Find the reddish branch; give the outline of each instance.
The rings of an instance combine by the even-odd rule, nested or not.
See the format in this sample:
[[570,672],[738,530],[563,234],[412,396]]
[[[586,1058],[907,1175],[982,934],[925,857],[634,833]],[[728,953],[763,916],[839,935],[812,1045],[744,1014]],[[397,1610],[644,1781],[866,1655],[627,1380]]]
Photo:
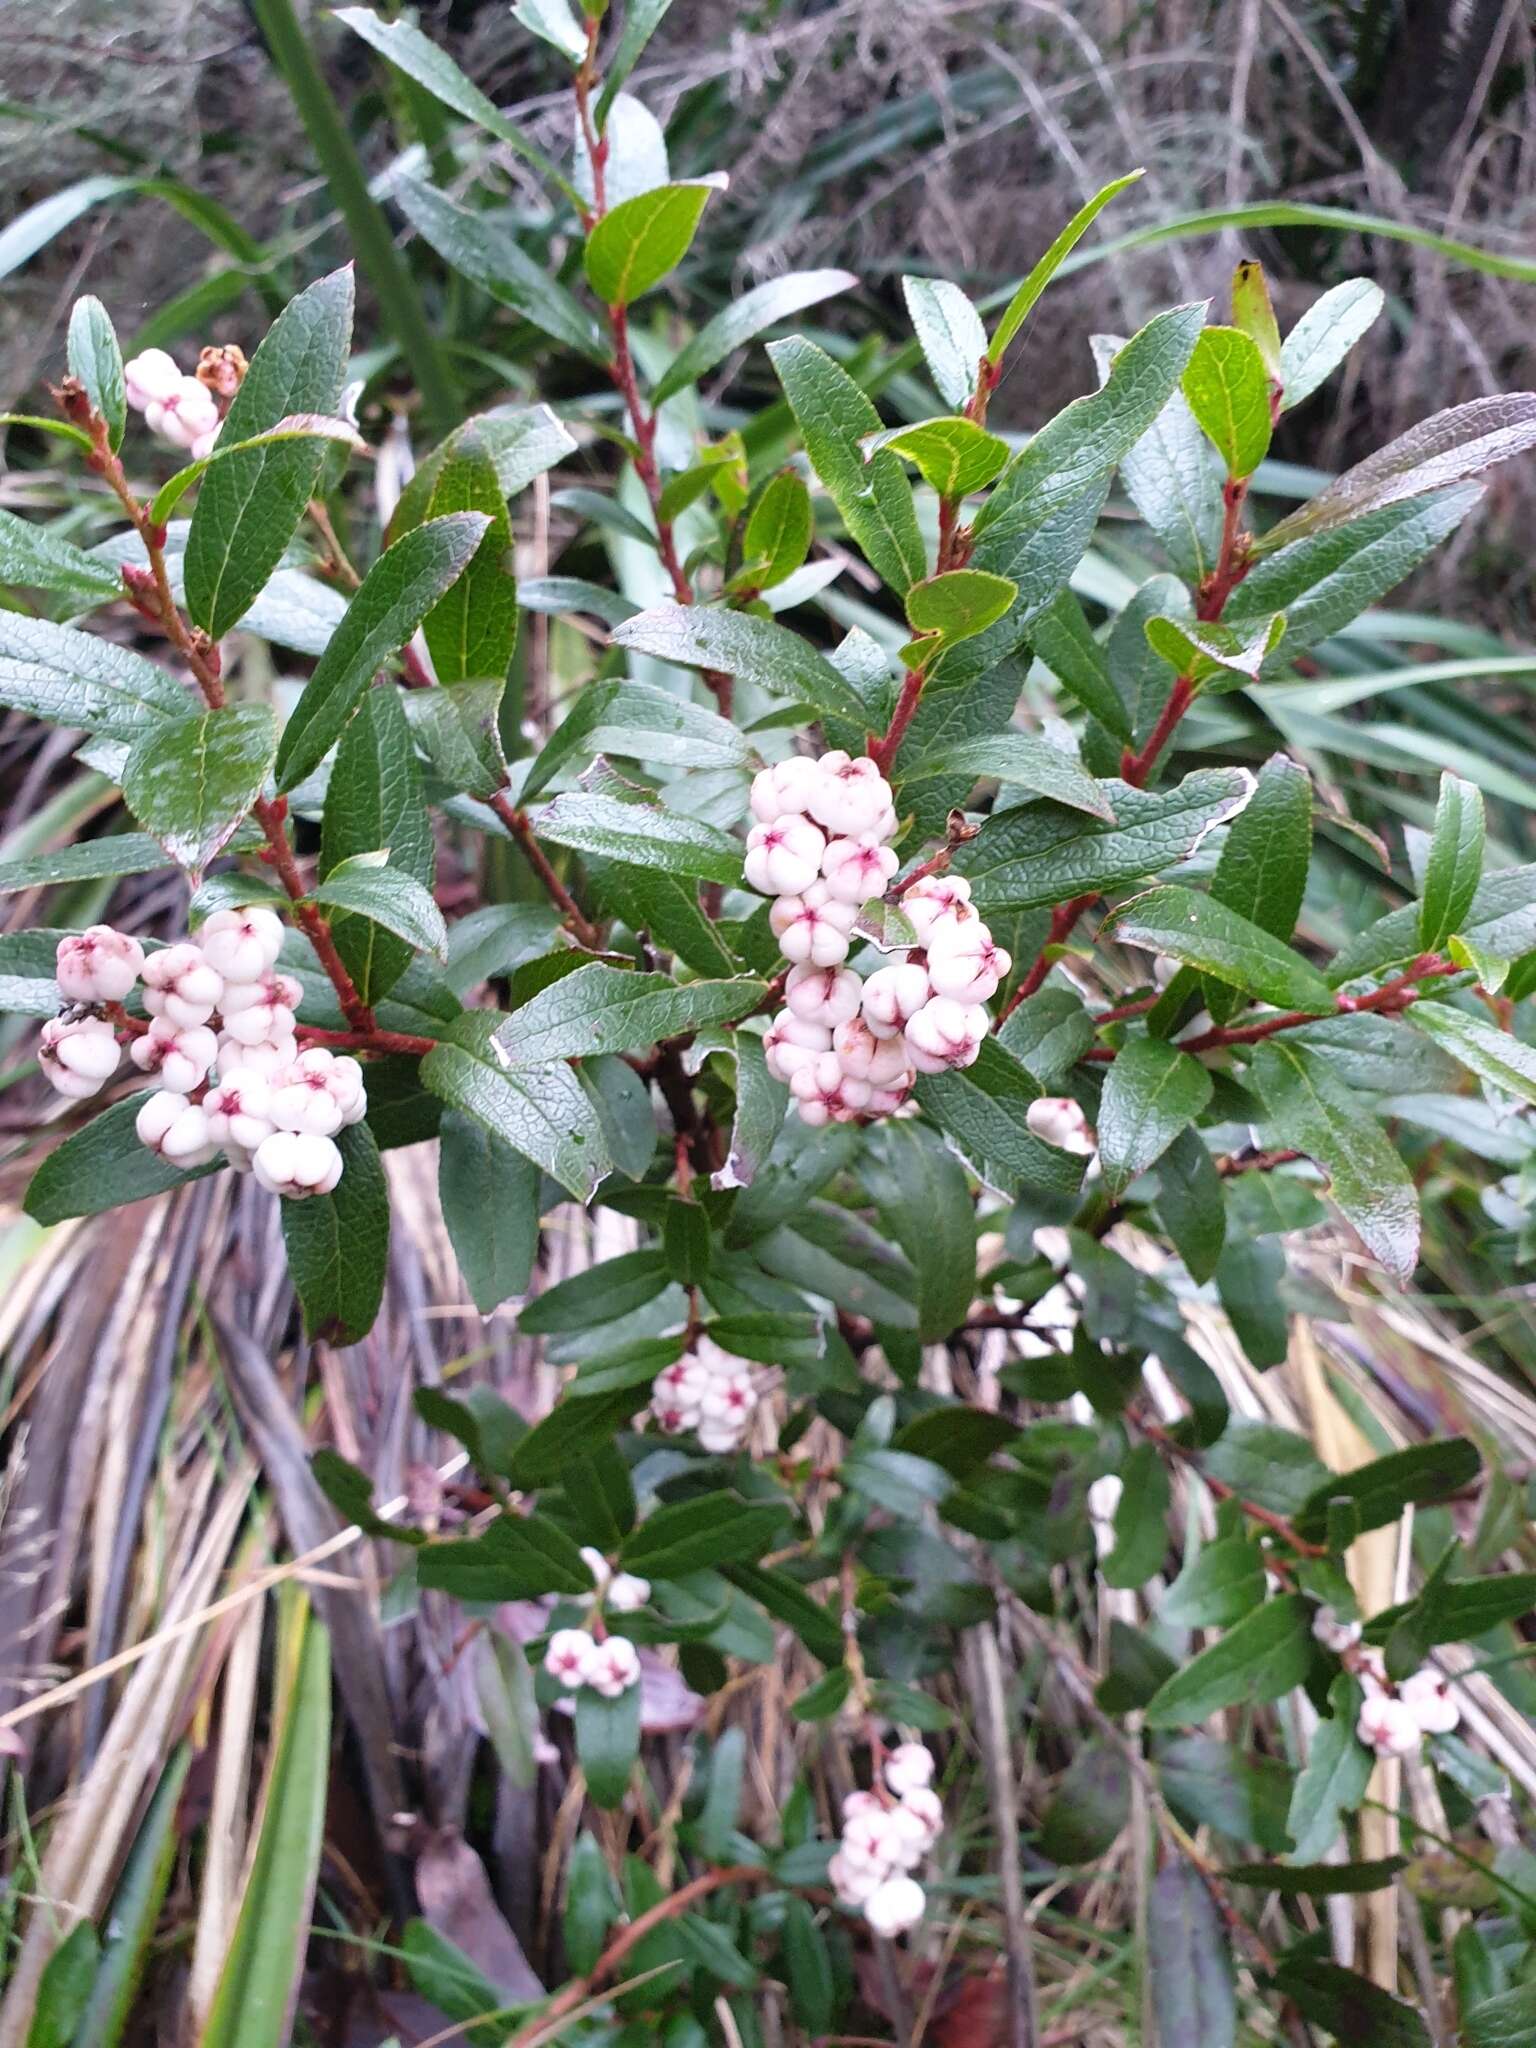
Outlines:
[[1193,1466],[1218,1500],[1235,1500],[1246,1515],[1270,1530],[1302,1557],[1321,1557],[1328,1555],[1327,1546],[1314,1543],[1302,1537],[1291,1522],[1284,1517],[1243,1496],[1234,1488],[1200,1469],[1198,1453],[1153,1421],[1137,1416],[1138,1426],[1146,1437],[1174,1457]]

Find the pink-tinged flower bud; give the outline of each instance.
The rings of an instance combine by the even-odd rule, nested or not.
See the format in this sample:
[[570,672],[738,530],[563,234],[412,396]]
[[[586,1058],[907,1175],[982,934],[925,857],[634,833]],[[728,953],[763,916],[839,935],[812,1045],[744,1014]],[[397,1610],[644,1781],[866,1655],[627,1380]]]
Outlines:
[[196,435],[190,445],[189,451],[195,461],[207,461],[217,443],[223,424],[221,419],[210,428]]
[[915,929],[919,944],[930,945],[936,929],[946,925],[966,925],[979,916],[970,902],[970,884],[964,877],[946,874],[924,877],[903,893],[900,906]]
[[172,357],[164,350],[153,348],[142,352],[124,364],[124,375],[127,403],[136,411],[144,411],[151,405],[164,406],[176,397],[183,381],[183,374]]
[[855,1813],[845,1822],[840,1851],[855,1866],[872,1867],[882,1872],[889,1872],[899,1861],[900,1832],[893,1818],[895,1809],[881,1805]]
[[871,836],[835,839],[826,844],[821,863],[821,872],[830,896],[835,900],[859,907],[883,894],[898,865],[895,852]]
[[937,1839],[943,1828],[943,1806],[938,1794],[929,1786],[914,1786],[901,1795],[901,1807],[921,1825],[925,1834],[924,1848],[925,1852]]
[[653,1388],[655,1395],[666,1400],[696,1406],[710,1382],[710,1373],[700,1361],[691,1357],[683,1357],[657,1374]]
[[931,1845],[933,1837],[926,1822],[915,1809],[904,1801],[890,1810],[889,1817],[895,1861],[900,1868],[911,1870],[917,1867]]
[[830,1052],[819,1056],[810,1066],[801,1069],[791,1078],[790,1089],[798,1103],[801,1120],[815,1127],[831,1122],[851,1122],[868,1104],[872,1090],[868,1083],[845,1074],[835,1053]]
[[874,1891],[864,1904],[864,1917],[873,1932],[881,1938],[892,1938],[915,1927],[922,1919],[926,1903],[922,1887],[908,1875],[890,1877]]
[[174,1094],[187,1095],[205,1080],[218,1055],[218,1038],[204,1025],[179,1026],[167,1016],[156,1016],[147,1032],[133,1039],[129,1047],[131,1060],[144,1072],[158,1074],[161,1086]]
[[283,944],[284,928],[281,919],[269,908],[260,906],[218,911],[208,918],[200,930],[199,945],[205,959],[229,984],[256,983],[273,968]]
[[888,1086],[873,1088],[866,1112],[871,1116],[882,1117],[894,1115],[908,1105],[909,1093],[915,1079],[913,1072],[907,1068],[898,1081]]
[[729,1423],[743,1430],[757,1408],[757,1395],[749,1374],[744,1373],[714,1376],[700,1400],[701,1417],[704,1421]]
[[744,869],[747,885],[766,895],[797,896],[818,879],[826,843],[824,834],[811,821],[798,813],[787,813],[754,825],[748,835]]
[[935,996],[906,1024],[904,1036],[910,1062],[919,1073],[934,1074],[971,1065],[976,1059],[991,1022],[987,1012],[981,1005],[964,1005],[951,998]]
[[867,756],[854,760],[833,752],[821,758],[822,779],[810,794],[807,806],[811,816],[833,836],[853,838],[871,835],[892,805],[892,792],[875,762]]
[[906,1025],[930,1000],[933,991],[925,968],[909,961],[889,965],[871,974],[863,986],[862,1018],[877,1038],[899,1038]]
[[120,1049],[113,1027],[103,1018],[88,1016],[76,1018],[52,1018],[42,1025],[38,1050],[41,1069],[55,1091],[69,1099],[82,1100],[95,1096],[116,1071],[120,1061]]
[[271,1090],[267,1077],[235,1066],[221,1073],[218,1084],[203,1098],[210,1140],[221,1148],[232,1145],[248,1156],[275,1130],[269,1114]]
[[605,1604],[609,1609],[619,1612],[632,1612],[645,1606],[651,1596],[651,1583],[638,1575],[622,1572],[614,1575],[606,1589]]
[[1043,1097],[1030,1104],[1026,1112],[1026,1121],[1031,1132],[1052,1147],[1077,1156],[1090,1157],[1097,1149],[1096,1135],[1080,1104],[1071,1097]]
[[858,1813],[884,1812],[886,1802],[874,1791],[855,1790],[844,1797],[840,1810],[844,1825]]
[[878,1038],[862,1017],[854,1017],[841,1023],[832,1034],[832,1048],[845,1075],[869,1083],[872,1088],[891,1088],[908,1070],[904,1041],[899,1037]]
[[68,1001],[89,1004],[123,1001],[133,988],[143,968],[146,956],[138,940],[103,923],[60,940],[56,950],[56,975],[61,993]]
[[142,968],[145,1007],[153,1017],[163,1017],[178,1026],[206,1025],[221,1001],[224,988],[223,977],[210,965],[197,945],[184,942],[148,955]]
[[1343,1621],[1331,1605],[1323,1605],[1317,1609],[1312,1621],[1312,1633],[1316,1641],[1324,1648],[1340,1654],[1360,1640],[1362,1633],[1362,1624],[1358,1621]]
[[827,1873],[840,1905],[850,1908],[862,1907],[884,1880],[878,1868],[858,1864],[840,1850],[828,1862]]
[[640,1660],[634,1644],[625,1637],[611,1635],[595,1645],[584,1670],[584,1682],[605,1698],[616,1699],[636,1684],[640,1677]]
[[1357,1722],[1357,1738],[1383,1758],[1416,1754],[1421,1746],[1423,1731],[1413,1711],[1403,1700],[1385,1695],[1367,1698],[1362,1707]]
[[787,1084],[796,1070],[832,1047],[832,1032],[825,1026],[804,1021],[785,1009],[775,1017],[763,1039],[765,1062],[770,1073],[774,1078]]
[[928,974],[935,993],[966,1004],[989,1002],[1011,968],[1011,955],[995,944],[987,927],[978,918],[962,925],[942,918],[932,928],[928,942]]
[[598,1647],[588,1631],[576,1629],[562,1629],[551,1634],[544,1658],[544,1668],[564,1689],[573,1690],[584,1684],[587,1665]]
[[864,985],[857,973],[848,968],[801,965],[792,969],[786,980],[785,1001],[790,1013],[804,1022],[820,1024],[830,1029],[858,1012]]
[[586,1565],[592,1578],[595,1590],[601,1594],[606,1590],[612,1576],[611,1568],[602,1552],[594,1546],[582,1546],[579,1551],[582,1562]]
[[817,902],[808,894],[777,898],[770,911],[770,925],[786,958],[795,964],[823,968],[835,966],[847,957],[850,936],[834,913],[840,907]]
[[932,1781],[935,1769],[934,1759],[923,1743],[909,1742],[898,1745],[891,1750],[885,1761],[884,1774],[886,1785],[899,1798],[904,1798],[911,1792],[928,1787]]
[[749,798],[749,807],[753,816],[761,822],[769,822],[787,813],[805,813],[809,807],[809,797],[823,779],[821,763],[808,756],[797,755],[763,770],[754,778]]
[[1389,1685],[1384,1654],[1378,1647],[1361,1644],[1352,1663],[1352,1668],[1368,1698],[1388,1693]]
[[701,1449],[712,1455],[729,1455],[739,1450],[743,1439],[743,1431],[729,1421],[718,1419],[701,1419],[694,1428]]
[[275,1077],[270,1114],[278,1130],[332,1136],[348,1119],[348,1111],[355,1109],[361,1093],[361,1071],[355,1060],[340,1061],[325,1047],[312,1047],[297,1056],[286,1073]]
[[258,1073],[270,1081],[285,1073],[297,1056],[297,1042],[291,1033],[278,1038],[248,1044],[234,1038],[227,1031],[220,1037],[218,1058],[224,1066],[237,1066],[244,1071]]
[[146,407],[146,418],[153,429],[174,446],[190,452],[196,440],[216,428],[220,422],[217,405],[211,393],[194,377],[182,377],[175,392],[156,406]]
[[201,1107],[191,1103],[183,1093],[161,1089],[146,1096],[135,1120],[136,1135],[146,1147],[176,1167],[189,1168],[203,1164],[213,1158],[217,1148],[209,1139],[206,1115]]
[[330,1192],[340,1180],[344,1164],[340,1151],[329,1136],[280,1130],[263,1140],[253,1155],[252,1165],[255,1178],[268,1191],[292,1200]]
[[296,1031],[296,1012],[286,1005],[275,1003],[262,1004],[258,1003],[234,1012],[223,1010],[224,1034],[232,1043],[256,1045],[266,1042],[292,1039]]
[[1399,1696],[1402,1704],[1411,1712],[1420,1731],[1426,1735],[1449,1734],[1460,1724],[1460,1711],[1446,1677],[1434,1666],[1425,1666],[1402,1683]]
[[661,1431],[669,1435],[680,1435],[696,1428],[701,1418],[698,1402],[688,1403],[674,1396],[657,1393],[651,1402],[651,1411]]

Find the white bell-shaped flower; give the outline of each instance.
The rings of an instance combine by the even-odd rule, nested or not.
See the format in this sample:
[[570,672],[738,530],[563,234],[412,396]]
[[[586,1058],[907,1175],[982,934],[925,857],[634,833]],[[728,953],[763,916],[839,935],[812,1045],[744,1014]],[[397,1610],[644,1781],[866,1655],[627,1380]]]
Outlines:
[[344,1164],[340,1151],[330,1136],[279,1129],[262,1141],[252,1156],[252,1169],[257,1182],[272,1193],[291,1199],[301,1199],[330,1192],[340,1180]]
[[59,940],[56,950],[56,976],[62,996],[69,1002],[90,1004],[122,1002],[134,987],[145,964],[145,951],[136,939],[102,923]]
[[218,910],[202,926],[198,941],[205,958],[229,983],[256,983],[274,967],[283,943],[284,924],[272,909],[262,906]]
[[146,1147],[179,1168],[188,1169],[211,1160],[218,1149],[209,1136],[207,1116],[201,1106],[191,1103],[183,1093],[163,1089],[147,1094],[136,1116],[135,1127],[137,1136]]

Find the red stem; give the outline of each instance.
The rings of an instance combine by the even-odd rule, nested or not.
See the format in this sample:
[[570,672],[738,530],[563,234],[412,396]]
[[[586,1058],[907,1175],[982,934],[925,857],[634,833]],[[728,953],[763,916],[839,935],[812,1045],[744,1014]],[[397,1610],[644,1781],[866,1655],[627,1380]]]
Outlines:
[[1053,910],[1049,932],[1035,960],[1000,1013],[998,1023],[1004,1022],[1022,1002],[1037,991],[1045,980],[1053,963],[1052,950],[1065,942],[1083,913],[1098,899],[1095,892],[1072,899]]
[[432,1051],[437,1042],[428,1037],[376,1029],[369,1031],[337,1031],[301,1024],[298,1028],[298,1037],[306,1045],[317,1045],[335,1049],[404,1054],[421,1057]]

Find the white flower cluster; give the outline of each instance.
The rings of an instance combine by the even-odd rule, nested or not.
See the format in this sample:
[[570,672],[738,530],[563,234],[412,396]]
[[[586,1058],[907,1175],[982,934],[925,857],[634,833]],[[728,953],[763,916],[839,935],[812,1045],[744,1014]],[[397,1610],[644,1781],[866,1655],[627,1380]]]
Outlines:
[[184,375],[172,357],[163,350],[152,348],[142,352],[123,365],[128,405],[143,413],[148,427],[172,445],[189,452],[196,461],[208,457],[217,439],[222,423],[217,401],[208,387],[195,376]]
[[899,864],[889,843],[898,825],[890,788],[873,760],[834,750],[816,759],[797,755],[759,773],[752,783],[745,874],[752,887],[775,897],[769,921],[790,966],[783,1010],[772,1022],[763,1042],[770,1072],[789,1086],[802,1120],[812,1126],[894,1114],[903,1107],[917,1073],[935,1073],[973,1063],[991,1023],[986,1006],[1012,965],[970,902],[970,886],[961,878],[925,875],[902,894],[899,906],[914,928],[917,942],[905,957],[863,979],[845,964],[859,911],[883,895]]
[[843,1832],[827,1870],[838,1899],[843,1906],[860,1910],[875,1934],[889,1938],[908,1930],[921,1920],[927,1902],[922,1887],[911,1874],[936,1843],[943,1826],[942,1805],[932,1786],[933,1760],[925,1745],[905,1742],[889,1753],[884,1766],[884,1791],[854,1792],[843,1803]]
[[[605,1633],[600,1636],[587,1629],[569,1628],[555,1631],[549,1639],[543,1666],[566,1691],[589,1687],[607,1698],[616,1698],[633,1686],[641,1676],[638,1652],[629,1638]],[[594,1577],[594,1602],[611,1610],[629,1612],[642,1607],[650,1597],[650,1583],[639,1576],[623,1572],[614,1573],[601,1552],[587,1546],[579,1553]]]
[[692,1352],[658,1374],[653,1387],[651,1411],[663,1432],[674,1435],[695,1432],[702,1448],[715,1456],[735,1451],[743,1442],[760,1399],[748,1363],[723,1351],[707,1337],[699,1337]]
[[1450,1733],[1459,1725],[1460,1711],[1445,1675],[1434,1665],[1426,1665],[1393,1688],[1379,1650],[1360,1646],[1361,1623],[1341,1620],[1331,1606],[1323,1606],[1314,1614],[1313,1636],[1326,1648],[1344,1656],[1366,1692],[1356,1726],[1357,1738],[1382,1758],[1416,1755],[1425,1736]]
[[103,924],[58,942],[56,974],[71,1010],[43,1025],[39,1053],[44,1072],[58,1092],[80,1099],[97,1093],[120,1063],[117,1028],[99,1006],[121,1004],[141,978],[150,1024],[130,1041],[129,1058],[159,1084],[137,1113],[136,1133],[148,1148],[183,1169],[206,1163],[221,1149],[237,1171],[250,1170],[268,1191],[295,1199],[332,1190],[344,1168],[334,1134],[363,1117],[367,1106],[362,1068],[355,1060],[316,1046],[300,1051],[295,1035],[300,983],[275,971],[284,929],[274,911],[259,907],[218,911],[204,924],[199,941],[178,943],[146,956],[138,941]]

